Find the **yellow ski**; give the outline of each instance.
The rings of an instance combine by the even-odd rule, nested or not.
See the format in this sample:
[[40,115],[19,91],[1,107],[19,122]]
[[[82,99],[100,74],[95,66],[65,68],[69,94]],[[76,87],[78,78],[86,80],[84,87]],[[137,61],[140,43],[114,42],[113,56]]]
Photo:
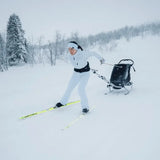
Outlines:
[[[83,116],[85,116],[90,113],[83,113],[81,114],[76,118],[69,123],[62,129],[60,130],[64,131],[66,129],[70,128],[72,126],[81,119],[85,117]],[[90,112],[96,107],[92,107],[89,112]]]
[[[20,117],[20,119],[24,119],[29,117],[43,113],[54,110],[55,109],[57,109],[57,107],[53,106],[55,107],[51,107],[47,109],[37,112],[24,116]],[[78,103],[81,101],[80,100],[76,101],[70,102],[63,106],[62,107],[70,105],[77,103]],[[61,107],[60,106],[60,108],[61,108]]]

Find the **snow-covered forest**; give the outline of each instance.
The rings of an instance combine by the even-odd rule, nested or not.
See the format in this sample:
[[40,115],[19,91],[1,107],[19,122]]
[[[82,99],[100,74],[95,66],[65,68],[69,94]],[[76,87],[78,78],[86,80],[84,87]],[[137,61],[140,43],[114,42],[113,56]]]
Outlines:
[[54,41],[49,41],[46,43],[43,42],[43,38],[41,37],[38,39],[36,45],[31,41],[25,37],[25,32],[28,32],[23,30],[23,25],[18,15],[12,14],[9,18],[7,26],[7,33],[0,33],[0,70],[3,71],[7,70],[10,66],[30,64],[48,63],[51,65],[56,65],[56,60],[58,59],[65,60],[66,52],[67,52],[66,47],[67,43],[71,40],[75,40],[80,44],[86,49],[91,49],[98,46],[101,52],[105,52],[110,51],[116,48],[118,44],[118,40],[125,39],[129,41],[134,38],[139,36],[143,38],[150,35],[156,35],[160,36],[160,22],[155,22],[147,24],[143,24],[139,26],[126,26],[122,28],[116,30],[110,31],[106,33],[104,32],[94,35],[90,35],[86,37],[81,37],[78,32],[72,33],[70,37],[65,37],[64,35],[57,31],[54,38],[53,36]]
[[[86,89],[89,100],[90,107],[96,107],[84,117],[80,119],[68,129],[62,130],[69,124],[77,119],[81,114],[81,106],[79,103],[63,108],[58,109],[22,120],[19,119],[20,117],[49,108],[55,104],[62,96],[72,74],[73,70],[71,65],[61,60],[57,60],[57,64],[53,67],[48,64],[38,64],[33,67],[29,65],[25,65],[18,67],[13,66],[6,72],[0,72],[0,105],[1,109],[0,116],[0,151],[1,159],[6,160],[45,160],[51,160],[56,159],[64,160],[68,159],[73,160],[90,160],[88,159],[97,160],[99,159],[104,160],[108,159],[117,160],[160,160],[159,150],[160,138],[159,139],[160,131],[159,123],[160,121],[160,104],[159,100],[160,90],[160,86],[158,82],[160,81],[159,71],[160,65],[159,61],[160,55],[160,36],[148,36],[143,39],[138,36],[129,42],[124,39],[119,40],[116,49],[107,52],[104,56],[108,63],[116,63],[123,58],[132,58],[135,62],[136,72],[131,71],[131,79],[133,83],[133,88],[129,95],[125,95],[119,91],[112,94],[104,95],[107,90],[106,83],[92,73]],[[100,65],[97,59],[89,59],[91,67],[98,70],[100,74],[109,79],[112,71],[112,66],[104,65]],[[80,100],[76,88],[71,95],[70,101]]]

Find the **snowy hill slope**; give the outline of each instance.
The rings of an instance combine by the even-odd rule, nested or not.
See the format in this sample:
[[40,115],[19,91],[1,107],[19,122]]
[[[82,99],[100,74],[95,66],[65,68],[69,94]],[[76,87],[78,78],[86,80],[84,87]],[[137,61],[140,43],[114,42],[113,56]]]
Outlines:
[[[160,119],[159,115],[160,111],[159,107],[160,103],[159,99],[160,93],[160,70],[159,72],[160,65],[159,61],[160,57],[160,37],[151,37],[143,39],[137,38],[129,42],[121,40],[115,51],[103,54],[108,63],[116,63],[123,58],[132,58],[135,62],[136,73],[131,72],[132,80],[134,83],[133,90],[129,95],[125,95],[116,93],[107,95],[103,95],[106,91],[106,83],[91,73],[91,76],[87,86],[87,90],[90,106],[96,108],[68,129],[61,131],[65,126],[76,118],[81,114],[81,105],[77,104],[59,109],[23,120],[18,120],[21,116],[45,109],[55,104],[62,96],[72,73],[72,65],[59,61],[56,67],[51,67],[47,65],[43,66],[34,66],[33,68],[29,66],[12,68],[8,72],[0,73],[0,105],[1,109],[0,116],[0,133],[1,137],[0,142],[0,157],[4,160],[68,160],[99,160],[97,159],[106,160],[156,160],[160,159],[159,149],[160,139],[160,129],[159,125]],[[105,75],[109,80],[112,66],[103,65],[102,67],[96,59],[90,58],[91,68],[99,69],[99,73]],[[79,99],[76,89],[74,90],[70,101]]]

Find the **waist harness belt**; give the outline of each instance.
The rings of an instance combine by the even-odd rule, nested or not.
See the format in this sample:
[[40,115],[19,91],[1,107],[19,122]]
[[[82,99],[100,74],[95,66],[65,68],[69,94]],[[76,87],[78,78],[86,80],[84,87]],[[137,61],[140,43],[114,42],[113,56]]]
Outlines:
[[87,61],[87,65],[84,67],[79,69],[75,68],[74,69],[75,72],[77,72],[81,73],[90,71],[89,61],[88,63]]

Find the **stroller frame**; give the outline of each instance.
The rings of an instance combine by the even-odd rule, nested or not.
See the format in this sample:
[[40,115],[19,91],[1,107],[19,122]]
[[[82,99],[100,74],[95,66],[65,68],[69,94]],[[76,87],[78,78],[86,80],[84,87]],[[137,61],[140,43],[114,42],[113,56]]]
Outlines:
[[135,68],[133,67],[134,63],[134,61],[130,59],[123,59],[119,61],[118,64],[115,64],[112,71],[110,80],[109,81],[103,76],[97,73],[99,71],[97,70],[91,69],[94,74],[96,74],[96,75],[107,83],[107,87],[109,90],[110,91],[104,94],[107,94],[111,92],[119,90],[124,89],[125,93],[124,93],[125,95],[129,94],[132,89],[133,84],[134,83],[130,81],[131,79],[130,72],[131,66],[135,72]]

